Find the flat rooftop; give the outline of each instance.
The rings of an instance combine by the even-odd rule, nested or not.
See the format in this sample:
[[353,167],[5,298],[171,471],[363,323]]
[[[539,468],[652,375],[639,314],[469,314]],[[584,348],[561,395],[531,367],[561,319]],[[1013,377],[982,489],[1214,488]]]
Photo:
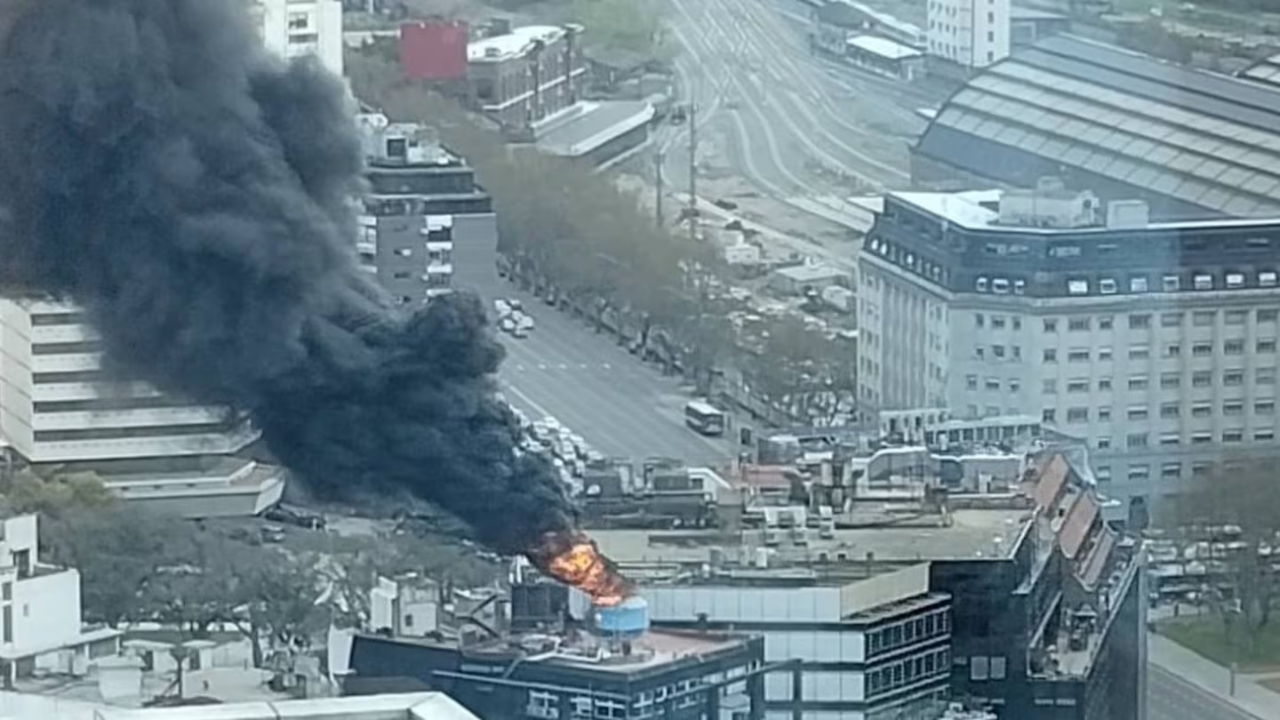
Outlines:
[[[362,636],[376,641],[401,643],[464,653],[464,657],[470,660],[482,660],[489,658],[500,660],[523,658],[520,664],[544,664],[601,672],[627,674],[688,660],[697,660],[708,655],[737,648],[749,640],[749,636],[729,633],[668,630],[650,630],[631,643],[632,653],[625,656],[614,650],[609,650],[602,640],[584,631],[573,631],[552,635],[535,633],[515,634],[476,645],[467,646],[463,652],[456,643],[421,638]],[[527,646],[525,642],[546,642],[553,639],[559,642],[554,652],[547,652],[546,648]]]
[[[1032,518],[1032,510],[1025,508],[953,509],[950,514],[950,526],[942,527],[939,516],[904,516],[865,526],[837,528],[833,538],[819,538],[816,530],[808,529],[806,546],[791,545],[786,529],[781,529],[782,540],[771,557],[790,562],[816,562],[824,552],[830,561],[836,561],[843,552],[846,560],[861,560],[873,552],[875,562],[900,563],[937,560],[1007,559]],[[712,548],[737,547],[764,547],[764,529],[746,529],[728,539],[717,531],[662,531],[611,529],[589,531],[602,551],[619,563],[701,563],[710,561]]]
[[0,718],[54,720],[382,720],[477,720],[476,716],[443,693],[433,692],[376,695],[359,697],[328,698],[143,709],[121,709],[102,704],[69,700],[61,698],[0,691]]
[[534,47],[535,40],[547,44],[551,44],[565,35],[565,29],[557,26],[533,25],[513,28],[509,33],[470,42],[467,48],[468,62],[496,62],[524,55]]
[[[890,196],[919,210],[964,228],[989,231],[1044,235],[1119,232],[1131,232],[1137,228],[1109,228],[1104,225],[1069,228],[1045,228],[1022,225],[999,224],[999,213],[981,203],[998,203],[1005,191],[995,189],[955,192],[891,192]],[[1280,217],[1263,218],[1219,218],[1203,220],[1189,220],[1146,223],[1145,230],[1186,230],[1216,228],[1255,228],[1280,227]]]
[[542,151],[563,157],[577,157],[590,152],[623,135],[650,122],[656,113],[652,104],[646,101],[584,101],[543,122],[537,132],[536,144]]

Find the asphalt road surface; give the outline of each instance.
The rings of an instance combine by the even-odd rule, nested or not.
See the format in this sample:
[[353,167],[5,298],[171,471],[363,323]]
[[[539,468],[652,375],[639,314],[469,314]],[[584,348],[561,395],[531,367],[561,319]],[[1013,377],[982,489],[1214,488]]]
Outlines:
[[1244,711],[1222,698],[1176,675],[1154,663],[1150,663],[1148,671],[1148,720],[1259,720],[1256,716]]
[[[860,183],[866,190],[909,188],[909,146],[927,124],[915,110],[937,105],[939,99],[917,88],[872,75],[811,54],[804,6],[792,0],[672,0],[671,24],[682,51],[677,66],[687,96],[691,94],[699,108],[699,132],[714,131],[725,138],[729,164],[739,174],[768,195],[781,198],[809,192],[824,179],[836,184]],[[666,140],[665,174],[674,187],[688,184],[687,127]]]
[[731,456],[727,440],[702,436],[685,427],[682,410],[689,397],[675,378],[664,376],[658,369],[631,355],[608,334],[598,334],[583,323],[508,285],[487,294],[489,304],[495,296],[520,298],[537,325],[526,339],[502,335],[509,354],[499,373],[506,399],[534,419],[550,414],[605,455],[627,457],[635,461],[651,456],[677,457],[691,464],[721,464]]

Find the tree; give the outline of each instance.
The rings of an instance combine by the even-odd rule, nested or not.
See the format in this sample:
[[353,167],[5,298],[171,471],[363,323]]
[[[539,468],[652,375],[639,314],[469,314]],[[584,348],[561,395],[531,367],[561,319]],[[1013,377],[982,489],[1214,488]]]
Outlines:
[[814,326],[802,316],[787,315],[775,319],[760,331],[746,375],[754,391],[793,421],[822,426],[836,424],[852,417],[856,409],[856,349],[843,334]]
[[574,21],[586,27],[586,42],[593,46],[611,50],[621,50],[654,58],[670,58],[674,50],[669,34],[655,4],[646,0],[576,0],[571,7],[570,14]]
[[1276,597],[1276,574],[1270,551],[1280,539],[1280,496],[1274,491],[1274,469],[1260,460],[1228,464],[1210,477],[1197,480],[1185,491],[1164,501],[1161,521],[1168,531],[1191,541],[1187,546],[1203,550],[1209,566],[1223,568],[1226,590],[1219,590],[1212,581],[1206,591],[1210,605],[1220,615],[1228,641],[1252,654],[1257,633],[1269,624]]

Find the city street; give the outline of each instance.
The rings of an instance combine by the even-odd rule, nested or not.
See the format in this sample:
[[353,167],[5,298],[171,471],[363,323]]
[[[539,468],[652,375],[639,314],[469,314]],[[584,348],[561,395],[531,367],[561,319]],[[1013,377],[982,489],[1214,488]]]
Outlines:
[[684,425],[683,408],[688,399],[675,378],[665,377],[657,369],[626,352],[610,335],[595,333],[583,323],[506,284],[486,297],[514,297],[522,300],[526,311],[536,320],[536,328],[524,339],[502,335],[509,354],[500,371],[504,396],[533,419],[551,414],[605,455],[627,457],[637,461],[649,456],[669,456],[694,464],[720,464],[730,457],[729,445],[725,440],[700,436]]
[[1152,720],[1261,720],[1257,716],[1243,710],[1227,700],[1152,662],[1148,667],[1148,717]]
[[[891,189],[909,186],[909,146],[926,125],[915,110],[936,105],[939,101],[920,90],[811,55],[804,6],[793,0],[672,0],[671,24],[682,51],[677,67],[683,85],[698,106],[698,128],[704,141],[718,142],[732,170],[768,195],[779,198],[818,191]],[[667,139],[665,170],[668,183],[682,188],[688,183],[687,127]]]

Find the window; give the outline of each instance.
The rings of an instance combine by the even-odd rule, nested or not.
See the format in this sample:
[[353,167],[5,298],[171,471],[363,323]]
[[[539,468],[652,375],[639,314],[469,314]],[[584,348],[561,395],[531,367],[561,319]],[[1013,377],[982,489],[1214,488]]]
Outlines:
[[1225,443],[1237,443],[1242,441],[1244,436],[1244,431],[1241,429],[1232,429],[1228,430],[1224,430],[1222,434],[1222,441]]
[[1149,358],[1150,354],[1149,347],[1145,345],[1136,345],[1129,348],[1129,360],[1145,360]]
[[1164,275],[1162,279],[1162,290],[1165,292],[1177,292],[1180,288],[1180,278],[1176,275]]
[[1275,287],[1277,284],[1277,273],[1273,271],[1263,271],[1258,273],[1258,283],[1260,287]]
[[1088,421],[1088,408],[1077,407],[1075,408],[1069,408],[1067,412],[1067,423],[1080,423]]
[[1110,361],[1113,357],[1113,350],[1109,347],[1102,347],[1098,349],[1098,355],[1097,359],[1100,361]]
[[1148,408],[1143,406],[1135,406],[1128,408],[1127,417],[1130,421],[1138,420],[1146,420],[1148,417]]
[[985,382],[985,386],[986,390],[992,391],[996,391],[1000,390],[1001,384],[1000,380],[997,378],[992,378],[988,377]]
[[1091,325],[1089,317],[1073,317],[1068,319],[1068,331],[1089,331]]
[[1109,378],[1103,378],[1098,380],[1098,391],[1112,391],[1112,380]]
[[1236,289],[1244,287],[1245,282],[1243,273],[1235,272],[1225,274],[1225,284],[1228,289]]
[[1267,399],[1269,400],[1257,400],[1254,404],[1254,413],[1258,415],[1273,415],[1275,412],[1275,401]]
[[1277,343],[1275,339],[1265,339],[1263,340],[1258,340],[1256,344],[1256,352],[1263,354],[1274,354],[1276,351]]
[[1077,393],[1088,392],[1090,384],[1088,378],[1080,379],[1079,378],[1068,381],[1067,388],[1067,392],[1072,393]]
[[1273,309],[1257,310],[1257,322],[1262,323],[1269,322],[1273,323],[1277,321],[1277,316],[1280,315],[1280,310]]
[[981,346],[976,346],[974,350],[975,357],[979,359],[985,359],[985,348]]
[[1096,479],[1099,483],[1103,483],[1110,482],[1111,478],[1111,470],[1110,466],[1098,466],[1095,470],[1094,474]]
[[1127,448],[1143,448],[1148,446],[1148,435],[1145,433],[1132,433],[1127,436],[1126,441]]
[[1193,277],[1193,288],[1196,290],[1213,290],[1213,280],[1211,275],[1207,274],[1195,274]]
[[1255,372],[1255,382],[1260,385],[1275,385],[1275,367],[1263,367],[1257,369]]
[[983,328],[985,325],[985,316],[981,313],[976,313],[974,316],[975,323],[975,327],[979,328]]
[[1148,279],[1144,276],[1135,276],[1130,278],[1130,292],[1136,293],[1147,292],[1148,288]]
[[1043,326],[1044,332],[1049,333],[1053,333],[1057,332],[1057,319],[1045,319],[1043,322]]
[[1266,428],[1255,430],[1253,437],[1254,441],[1274,441],[1274,430],[1270,428]]
[[1053,363],[1057,361],[1056,350],[1057,349],[1049,348],[1043,351],[1043,362],[1048,363]]
[[1181,475],[1181,464],[1176,462],[1171,462],[1169,463],[1163,463],[1161,467],[1161,475],[1162,479],[1178,479]]
[[1226,386],[1238,386],[1243,384],[1244,376],[1244,370],[1228,370],[1223,372],[1223,384]]
[[1224,312],[1224,324],[1229,325],[1244,325],[1248,315],[1247,311],[1241,310],[1232,310]]
[[1195,371],[1192,375],[1192,387],[1208,387],[1212,385],[1212,371]]
[[1180,417],[1180,405],[1176,402],[1170,402],[1168,403],[1162,403],[1160,411],[1161,418],[1172,419]]
[[1177,357],[1180,355],[1181,345],[1178,343],[1171,343],[1166,346],[1164,355],[1167,357]]
[[1098,420],[1102,422],[1110,422],[1112,413],[1110,406],[1102,406],[1097,409]]
[[1131,465],[1128,470],[1128,479],[1132,481],[1141,481],[1149,478],[1149,466],[1145,465]]
[[970,679],[976,681],[987,680],[990,676],[990,671],[989,658],[985,656],[972,656],[970,659]]
[[1177,327],[1181,325],[1182,319],[1182,313],[1178,312],[1161,313],[1161,327]]
[[1089,285],[1087,280],[1079,279],[1074,279],[1067,282],[1067,291],[1069,295],[1084,295],[1089,293]]
[[1095,443],[1095,447],[1098,449],[1110,449],[1111,445],[1111,441],[1110,437],[1103,436],[1096,438]]
[[1193,344],[1192,351],[1193,356],[1200,357],[1204,357],[1212,355],[1213,349],[1212,343],[1208,342],[1198,342]]
[[1114,318],[1108,315],[1109,316],[1100,316],[1098,319],[1098,330],[1113,330]]
[[1197,432],[1192,434],[1191,439],[1191,444],[1208,444],[1212,443],[1212,433],[1208,432]]
[[1146,329],[1151,327],[1151,314],[1135,314],[1128,316],[1129,329]]
[[1148,378],[1144,375],[1140,375],[1138,376],[1133,376],[1129,378],[1128,385],[1129,390],[1146,390],[1148,387]]
[[1007,662],[1005,657],[1001,656],[994,656],[990,658],[990,676],[992,680],[1002,680],[1006,678],[1007,668]]
[[1197,402],[1193,405],[1191,415],[1195,418],[1199,418],[1210,417],[1212,414],[1212,404],[1205,402]]
[[1068,354],[1068,362],[1088,362],[1091,354],[1087,348],[1072,348]]
[[1214,322],[1216,311],[1197,311],[1192,313],[1192,324],[1199,327],[1212,326]]
[[968,390],[977,390],[978,386],[978,375],[966,375],[966,386]]
[[1244,348],[1244,340],[1229,340],[1224,343],[1224,354],[1229,355],[1239,355],[1243,354]]
[[1003,329],[1006,325],[1006,321],[1004,316],[993,315],[991,318],[991,327],[994,329]]
[[977,292],[987,292],[988,288],[988,279],[985,277],[977,277],[975,284],[975,288]]
[[1223,402],[1223,415],[1228,417],[1235,416],[1243,415],[1244,405],[1243,401],[1235,400],[1229,400]]
[[1012,329],[1016,331],[1021,330],[1022,324],[1021,318],[1015,315],[1012,319]]
[[1047,379],[1042,381],[1042,394],[1057,394],[1057,384],[1056,379]]
[[1160,445],[1165,446],[1175,446],[1179,444],[1180,440],[1179,434],[1176,432],[1165,432],[1167,433],[1162,433],[1159,439]]
[[992,353],[995,358],[1005,358],[1005,346],[1001,345],[992,345],[991,347]]
[[1056,409],[1050,408],[1042,409],[1042,422],[1047,423],[1052,423],[1056,422]]

